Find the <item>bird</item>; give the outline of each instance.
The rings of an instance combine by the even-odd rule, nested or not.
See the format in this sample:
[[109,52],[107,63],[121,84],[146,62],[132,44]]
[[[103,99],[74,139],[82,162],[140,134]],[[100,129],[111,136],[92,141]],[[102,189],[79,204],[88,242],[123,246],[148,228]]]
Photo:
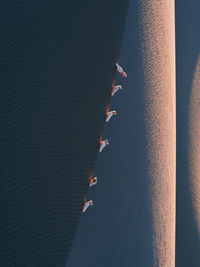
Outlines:
[[89,206],[93,206],[93,202],[94,201],[90,200],[86,202],[84,200],[84,203],[82,211],[84,213],[87,209]]
[[100,142],[100,147],[99,152],[103,152],[102,151],[104,148],[105,147],[108,145],[109,145],[108,139],[106,139]]
[[115,67],[116,69],[123,77],[127,77],[127,75],[123,70],[121,66],[117,63],[115,63]]
[[107,116],[106,121],[107,122],[110,120],[113,115],[117,115],[117,113],[114,109],[113,111],[107,112]]
[[91,177],[90,176],[89,183],[89,187],[90,187],[97,184],[97,176],[93,178]]
[[116,87],[115,85],[112,91],[111,96],[113,96],[119,89],[122,90],[123,89],[121,85],[117,85]]

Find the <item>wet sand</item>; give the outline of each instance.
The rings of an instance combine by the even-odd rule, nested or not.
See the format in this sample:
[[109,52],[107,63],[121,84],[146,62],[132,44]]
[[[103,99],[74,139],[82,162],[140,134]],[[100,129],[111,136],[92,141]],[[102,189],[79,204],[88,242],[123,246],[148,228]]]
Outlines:
[[0,201],[1,205],[0,228],[1,243],[0,266],[5,267],[48,267],[52,266],[63,267],[69,253],[79,219],[82,214],[83,198],[86,194],[88,189],[88,178],[93,169],[98,151],[98,147],[100,136],[103,130],[107,106],[115,73],[114,64],[119,56],[127,8],[127,1],[62,1],[58,3],[45,0],[41,2],[30,1],[10,4],[6,1],[1,1],[0,6],[1,14],[0,18],[1,28],[0,36],[1,96],[1,129],[0,136],[1,184]]
[[88,209],[87,213],[82,216],[69,258],[67,267],[99,267],[122,266],[131,267],[135,266],[146,267],[164,266],[169,267],[174,266],[175,256],[175,132],[175,53],[174,12],[173,1],[132,1],[131,0],[120,58],[120,62],[129,76],[126,80],[117,75],[116,84],[122,84],[124,89],[116,94],[112,99],[110,109],[116,109],[118,114],[106,125],[103,137],[110,139],[110,145],[98,157],[94,174],[98,176],[98,184],[89,191],[89,199],[94,199],[94,207]]

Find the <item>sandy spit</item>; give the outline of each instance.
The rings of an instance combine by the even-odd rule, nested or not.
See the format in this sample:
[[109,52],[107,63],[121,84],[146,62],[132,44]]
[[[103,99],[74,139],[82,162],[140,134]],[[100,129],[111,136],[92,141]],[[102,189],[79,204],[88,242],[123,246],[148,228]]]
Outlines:
[[174,2],[169,0],[155,1],[157,0],[150,1],[140,1],[140,12],[139,16],[140,24],[140,37],[142,48],[142,63],[144,79],[144,95],[146,134],[149,176],[149,191],[151,196],[152,222],[152,227],[154,254],[154,266],[161,266],[170,267],[174,266],[175,256],[175,161],[175,68],[175,47]]

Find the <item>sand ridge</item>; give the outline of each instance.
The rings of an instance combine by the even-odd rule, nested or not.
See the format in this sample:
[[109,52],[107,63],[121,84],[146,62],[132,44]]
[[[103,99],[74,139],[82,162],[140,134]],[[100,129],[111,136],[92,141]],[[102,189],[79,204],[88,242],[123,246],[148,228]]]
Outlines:
[[154,254],[154,266],[164,266],[169,267],[174,266],[175,256],[175,161],[176,163],[175,154],[175,40],[174,7],[173,1],[140,1],[140,33],[142,48],[142,64],[144,79],[144,97],[147,146],[147,151],[149,163],[149,189],[151,197],[152,223]]

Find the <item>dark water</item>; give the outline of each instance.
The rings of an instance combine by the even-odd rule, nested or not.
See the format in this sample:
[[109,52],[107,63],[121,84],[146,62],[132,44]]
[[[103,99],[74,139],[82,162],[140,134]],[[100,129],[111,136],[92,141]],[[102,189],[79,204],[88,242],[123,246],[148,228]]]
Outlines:
[[135,1],[130,1],[128,13],[120,58],[120,63],[127,72],[129,78],[123,79],[117,73],[116,84],[123,84],[123,91],[117,93],[111,100],[110,110],[115,109],[119,113],[106,124],[103,136],[109,139],[110,145],[101,153],[98,156],[94,175],[98,175],[98,184],[90,189],[88,198],[94,200],[94,206],[89,208],[86,213],[82,216],[78,229],[66,267],[109,267],[113,266],[118,267],[154,267],[153,260],[152,232],[151,215],[149,212],[148,179],[145,137],[143,79],[143,71],[141,65],[141,43],[139,39],[138,28],[139,28],[138,17],[139,4]]
[[188,167],[190,160],[188,153],[189,138],[188,133],[188,114],[189,108],[188,108],[193,76],[198,57],[200,50],[200,18],[199,14],[200,8],[200,1],[198,0],[187,1],[177,0],[176,3],[176,65],[177,73],[176,77],[177,81],[176,87],[177,93],[177,167],[177,192],[176,196],[177,200],[176,215],[176,267],[186,267],[191,266],[196,267],[200,267],[200,239],[194,216],[191,198],[191,193],[189,183],[189,179],[190,179]]
[[83,196],[87,193],[89,175],[93,169],[98,151],[98,144],[104,125],[106,107],[109,102],[111,87],[115,73],[113,64],[119,57],[128,1],[111,0],[107,1],[16,1],[0,1],[0,105],[1,109],[0,116],[1,127],[0,136],[1,185],[0,200],[1,205],[0,228],[0,267],[27,267],[64,266],[67,258],[81,213]]

